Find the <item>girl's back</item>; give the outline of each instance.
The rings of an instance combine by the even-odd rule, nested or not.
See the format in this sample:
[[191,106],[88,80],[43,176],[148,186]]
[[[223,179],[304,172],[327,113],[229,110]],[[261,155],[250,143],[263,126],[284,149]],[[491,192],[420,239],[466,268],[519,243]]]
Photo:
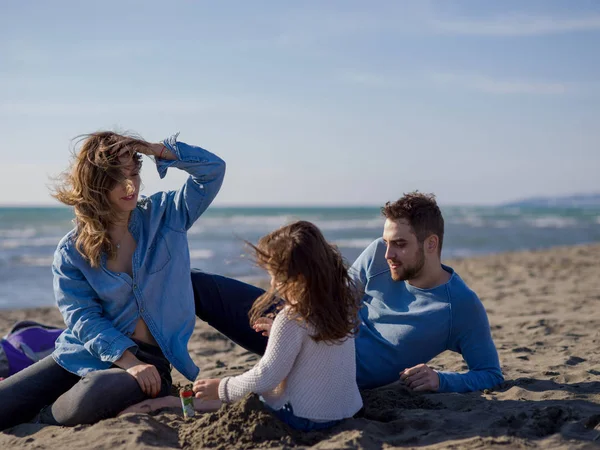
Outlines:
[[[357,327],[360,291],[349,276],[346,264],[337,248],[327,242],[318,228],[310,222],[298,221],[279,229],[260,239],[257,247],[250,244],[255,251],[258,264],[268,272],[271,278],[271,288],[255,301],[250,311],[251,321],[255,330],[267,334],[271,323],[268,344],[263,357],[253,369],[241,375],[220,380],[197,380],[193,387],[199,397],[208,400],[218,398],[226,402],[236,401],[250,392],[259,393],[277,417],[297,429],[310,430],[330,427],[358,412],[363,405],[356,381],[354,337]],[[274,321],[265,317],[273,307],[282,307]]]
[[[273,323],[265,356],[261,360],[253,369],[238,377],[224,379],[219,388],[220,397],[233,400],[250,391],[260,393],[272,409],[279,409],[288,403],[293,406],[294,415],[316,421],[330,421],[353,416],[362,406],[362,400],[356,382],[354,338],[350,337],[332,344],[322,341],[317,342],[310,337],[314,334],[314,327],[301,320],[286,307],[277,316]],[[276,385],[283,377],[284,381]]]

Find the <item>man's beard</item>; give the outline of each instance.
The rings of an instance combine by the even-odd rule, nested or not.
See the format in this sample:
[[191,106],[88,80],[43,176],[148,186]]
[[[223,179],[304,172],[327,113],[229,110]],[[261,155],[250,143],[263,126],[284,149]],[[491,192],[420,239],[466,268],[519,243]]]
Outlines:
[[392,268],[390,271],[393,281],[404,281],[413,279],[417,277],[421,272],[425,264],[424,250],[422,246],[417,250],[416,261],[414,265],[405,267],[401,267],[401,271],[395,272]]

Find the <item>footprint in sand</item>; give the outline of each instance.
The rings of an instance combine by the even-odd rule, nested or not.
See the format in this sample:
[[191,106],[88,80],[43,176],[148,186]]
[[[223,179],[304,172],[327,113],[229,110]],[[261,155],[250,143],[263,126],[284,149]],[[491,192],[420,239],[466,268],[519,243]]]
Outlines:
[[573,356],[569,358],[565,363],[567,365],[573,366],[581,363],[586,361],[586,359],[575,356]]
[[512,349],[512,352],[519,353],[534,353],[534,350],[531,349],[527,347],[519,347]]

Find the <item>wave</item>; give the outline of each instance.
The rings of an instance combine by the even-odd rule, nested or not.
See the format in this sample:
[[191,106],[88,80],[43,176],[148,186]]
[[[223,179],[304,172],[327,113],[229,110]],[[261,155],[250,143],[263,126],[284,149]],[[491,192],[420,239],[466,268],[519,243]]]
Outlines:
[[50,268],[53,263],[53,256],[38,256],[24,255],[13,259],[21,265],[33,267],[46,267]]
[[316,217],[299,217],[291,215],[257,216],[244,216],[240,215],[223,218],[218,218],[210,217],[203,219],[201,218],[188,232],[189,234],[196,235],[208,232],[220,231],[225,233],[245,231],[258,231],[267,233],[299,219],[310,221],[314,223],[323,231],[330,231],[356,229],[376,229],[383,228],[383,218],[359,219],[354,218],[329,220]]
[[468,215],[470,216],[455,217],[451,217],[447,222],[454,225],[465,225],[476,228],[481,228],[485,227],[492,228],[507,228],[515,224],[515,219],[511,220],[505,219],[497,219],[491,220],[488,218],[475,215]]
[[28,227],[23,229],[19,228],[0,229],[0,238],[26,238],[34,236],[37,234],[37,230],[32,227]]
[[383,230],[384,221],[383,218],[377,218],[375,219],[358,219],[340,220],[336,220],[321,222],[316,221],[316,225],[322,230],[332,231],[337,230],[362,229],[369,229],[367,230],[379,229]]
[[554,216],[547,216],[545,217],[531,218],[527,218],[523,221],[529,225],[536,228],[564,228],[576,226],[580,223],[576,219],[568,217]]
[[487,225],[485,220],[481,217],[476,215],[466,215],[464,216],[452,217],[447,221],[452,224],[463,225],[468,225],[472,227],[483,227]]
[[213,257],[215,253],[211,250],[207,249],[192,249],[194,250],[190,250],[190,259],[209,259]]
[[360,238],[358,239],[348,239],[334,240],[333,243],[334,244],[341,248],[351,248],[364,249],[370,245],[373,241],[373,239],[369,238],[364,239]]
[[55,247],[61,239],[61,237],[39,237],[41,238],[27,239],[22,238],[18,239],[8,239],[0,240],[0,248],[5,249],[12,249],[24,247],[42,247],[51,246]]
[[535,228],[554,228],[558,229],[572,227],[589,224],[589,219],[578,219],[578,218],[553,215],[534,217],[529,216],[521,217],[516,216],[510,219],[504,218],[492,218],[484,216],[471,215],[466,216],[452,217],[447,220],[447,224],[458,225],[463,225],[475,228],[499,228],[520,227],[527,226]]
[[225,229],[229,231],[236,230],[250,230],[258,228],[262,230],[265,229],[275,229],[294,220],[293,216],[284,215],[270,216],[244,216],[240,215],[221,218],[212,217],[200,218],[187,233],[193,235],[202,234],[208,231],[221,230]]

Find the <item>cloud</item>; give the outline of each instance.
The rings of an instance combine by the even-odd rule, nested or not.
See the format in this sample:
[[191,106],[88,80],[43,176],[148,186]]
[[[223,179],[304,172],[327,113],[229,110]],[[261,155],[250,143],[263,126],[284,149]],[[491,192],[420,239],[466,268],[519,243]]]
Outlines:
[[341,81],[351,84],[366,86],[364,87],[383,88],[392,87],[393,83],[390,78],[379,74],[366,72],[350,71],[346,71],[348,72],[343,72],[340,76]]
[[216,99],[182,99],[172,98],[132,101],[127,102],[119,101],[110,102],[105,100],[99,101],[55,101],[25,102],[8,101],[0,102],[0,115],[57,116],[77,116],[125,114],[144,114],[149,112],[171,114],[192,114],[215,113],[281,115],[291,112],[289,108],[282,108],[272,104],[265,100],[241,97],[227,97],[223,96]]
[[494,94],[520,94],[543,95],[560,95],[577,91],[581,87],[574,83],[550,81],[546,81],[515,79],[502,79],[474,74],[438,73],[430,73],[428,78],[438,85],[447,86],[453,86]]
[[498,18],[483,20],[451,20],[433,18],[428,22],[433,30],[439,33],[481,36],[516,37],[523,36],[536,36],[577,32],[600,31],[600,14],[583,17],[565,17],[533,16],[513,14]]
[[30,67],[44,67],[52,64],[70,62],[74,64],[96,64],[100,61],[108,61],[114,65],[119,62],[152,57],[159,45],[159,41],[139,40],[103,40],[99,41],[87,40],[77,40],[58,43],[52,40],[45,41],[30,39],[11,39],[0,42],[0,52],[8,63],[19,66]]
[[599,91],[600,85],[596,83],[580,83],[560,81],[521,79],[505,79],[473,73],[455,73],[449,72],[415,73],[410,78],[406,75],[398,75],[382,74],[374,72],[347,71],[340,74],[340,80],[346,83],[369,89],[427,88],[433,85],[446,88],[450,87],[476,91],[491,94],[507,95],[514,94],[543,95],[561,95],[582,92],[591,93]]

